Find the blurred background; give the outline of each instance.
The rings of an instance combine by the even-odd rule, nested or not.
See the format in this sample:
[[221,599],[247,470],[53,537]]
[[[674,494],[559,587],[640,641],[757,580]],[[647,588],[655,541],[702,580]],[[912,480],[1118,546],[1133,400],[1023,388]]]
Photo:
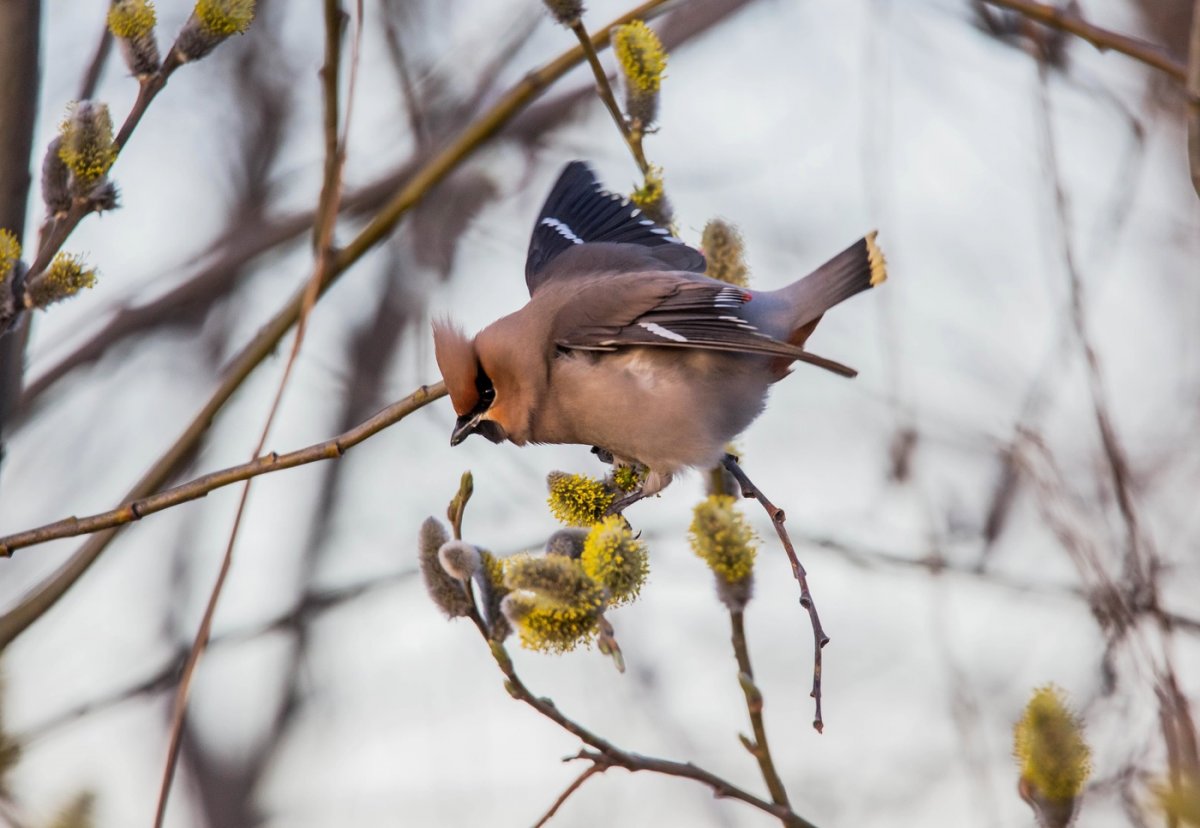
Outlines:
[[[741,228],[755,288],[781,287],[875,227],[889,260],[890,281],[830,313],[810,342],[815,351],[860,369],[854,382],[800,366],[739,443],[746,471],[787,514],[826,629],[824,735],[811,729],[811,634],[784,556],[761,509],[745,507],[763,540],[746,627],[774,755],[796,811],[821,826],[1032,826],[1033,814],[1017,795],[1011,730],[1035,686],[1056,682],[1083,714],[1094,757],[1080,825],[1165,825],[1151,791],[1169,775],[1167,714],[1200,693],[1200,206],[1189,179],[1181,86],[1142,64],[964,0],[688,0],[652,21],[670,51],[658,131],[646,139],[688,243],[717,215]],[[417,526],[444,510],[466,468],[476,477],[464,536],[502,555],[538,547],[557,526],[544,505],[547,471],[602,472],[585,447],[448,446],[455,414],[443,399],[332,462],[269,475],[254,483],[210,647],[195,677],[168,826],[533,825],[579,771],[577,740],[509,697],[487,649],[469,622],[446,623],[415,577]],[[114,507],[209,397],[229,359],[312,273],[309,228],[322,177],[320,4],[260,0],[252,29],[172,76],[113,169],[123,207],[85,220],[66,245],[101,270],[98,287],[33,319],[19,390],[8,385],[0,516],[3,533]],[[440,184],[318,303],[267,447],[283,452],[331,437],[437,377],[427,320],[448,312],[473,331],[527,300],[522,268],[531,224],[564,162],[587,158],[611,190],[629,193],[640,177],[584,66],[555,83]],[[68,594],[3,652],[3,731],[24,749],[5,779],[2,824],[44,826],[81,791],[93,791],[97,826],[151,825],[161,777],[174,689],[230,535],[239,486],[130,525]],[[755,764],[736,739],[748,726],[724,609],[685,535],[704,481],[695,473],[627,513],[651,548],[651,580],[637,603],[609,614],[629,666],[624,676],[593,649],[556,657],[513,649],[521,677],[570,716],[630,751],[695,762],[765,797]],[[533,69],[575,44],[535,0],[369,0],[337,241],[344,243],[434,153]],[[769,817],[685,780],[613,770],[588,782],[555,817],[559,825],[770,825]],[[33,170],[95,55],[108,4],[44,0]],[[246,461],[263,426],[291,338],[234,395],[173,480]],[[1154,42],[1186,62],[1190,1],[1087,0],[1088,20]],[[75,539],[22,550],[0,564],[0,612],[9,611],[81,546]],[[96,93],[120,122],[138,91],[115,52],[103,65]],[[191,11],[189,3],[161,0],[157,11],[164,49]],[[591,0],[585,22],[595,28],[628,10],[620,0]],[[27,212],[26,246],[32,248],[43,209],[35,180]]]

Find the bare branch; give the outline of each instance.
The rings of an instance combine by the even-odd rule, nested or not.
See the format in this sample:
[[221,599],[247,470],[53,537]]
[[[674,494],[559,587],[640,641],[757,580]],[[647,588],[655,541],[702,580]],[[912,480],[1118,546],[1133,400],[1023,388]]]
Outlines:
[[543,828],[551,819],[568,798],[584,784],[591,776],[603,772],[603,768],[596,764],[592,764],[587,768],[566,788],[534,826],[534,828]]
[[1188,98],[1188,155],[1192,182],[1198,196],[1200,196],[1200,0],[1193,6],[1186,83]]
[[[319,200],[314,232],[315,264],[306,289],[294,341],[258,441],[251,456],[256,457],[261,454],[280,407],[305,337],[307,321],[318,297],[319,288],[335,252],[332,239],[342,192],[342,175],[346,153],[346,143],[356,83],[363,22],[362,0],[358,0],[344,130],[339,139],[339,106],[338,87],[343,25],[346,17],[339,0],[324,0],[326,41],[325,62],[321,71],[324,107],[325,161],[325,177]],[[220,568],[176,691],[171,719],[169,744],[158,801],[155,828],[161,828],[164,822],[168,800],[179,756],[192,680],[209,640],[217,606],[233,561],[233,552],[247,505],[251,482],[248,478],[243,487]]]
[[743,497],[756,499],[768,513],[787,554],[792,568],[793,574],[801,589],[800,603],[806,610],[810,618],[814,640],[814,663],[811,696],[815,702],[814,728],[819,732],[823,731],[821,678],[822,674],[822,649],[830,640],[823,629],[807,583],[807,573],[797,556],[785,527],[786,513],[770,502],[748,477],[733,456],[727,454],[721,463],[737,480],[742,490]]
[[[602,771],[616,766],[634,772],[645,771],[697,781],[711,788],[715,796],[740,800],[778,819],[790,828],[816,828],[813,824],[795,813],[788,807],[767,802],[730,783],[726,780],[689,762],[684,763],[644,756],[623,750],[567,717],[550,701],[532,694],[517,675],[507,652],[500,643],[491,643],[493,656],[506,678],[505,687],[514,698],[528,705],[594,749],[581,751],[575,758],[588,760]],[[480,631],[486,637],[485,628]]]
[[747,708],[754,735],[754,742],[745,739],[744,744],[758,762],[764,780],[775,804],[789,808],[788,795],[775,767],[769,746],[763,716],[763,701],[761,693],[755,684],[745,633],[744,612],[740,610],[730,610],[733,649],[739,669],[739,680],[745,696]]
[[1072,34],[1090,43],[1101,51],[1117,51],[1169,75],[1179,82],[1184,82],[1186,71],[1183,65],[1160,46],[1091,24],[1070,6],[1057,7],[1030,0],[984,0],[990,4],[1016,11],[1037,22]]
[[[525,77],[489,109],[424,164],[361,233],[336,256],[319,288],[322,293],[346,270],[387,235],[404,214],[432,188],[551,85],[583,59],[582,48],[573,48]],[[299,318],[307,286],[284,305],[233,360],[222,383],[171,447],[159,458],[123,500],[132,502],[158,491],[198,443],[217,413],[260,363],[275,350],[277,344]],[[8,645],[54,604],[73,586],[105,549],[117,531],[115,527],[95,535],[58,570],[0,619],[0,650]],[[600,30],[592,39],[597,46],[608,43],[613,27],[644,16],[667,0],[648,0]]]

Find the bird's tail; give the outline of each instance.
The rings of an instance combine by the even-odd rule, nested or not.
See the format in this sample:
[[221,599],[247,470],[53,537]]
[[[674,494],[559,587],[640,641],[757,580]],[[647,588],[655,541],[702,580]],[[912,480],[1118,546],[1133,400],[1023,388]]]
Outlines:
[[886,266],[883,254],[875,242],[876,231],[872,231],[849,247],[785,290],[789,294],[788,299],[794,314],[793,329],[787,341],[802,348],[825,311],[858,293],[881,283],[886,279]]

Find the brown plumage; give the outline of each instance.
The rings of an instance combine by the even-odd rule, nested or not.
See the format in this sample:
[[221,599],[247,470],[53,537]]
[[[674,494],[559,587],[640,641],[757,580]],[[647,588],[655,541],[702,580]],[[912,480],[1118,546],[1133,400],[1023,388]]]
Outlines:
[[618,462],[640,463],[650,470],[641,495],[658,492],[681,467],[708,467],[719,461],[726,445],[762,412],[770,384],[786,375],[795,361],[807,362],[850,377],[855,371],[803,349],[825,310],[885,279],[885,266],[872,232],[806,277],[778,291],[752,291],[704,277],[704,257],[643,217],[635,207],[601,189],[587,166],[575,161],[564,170],[535,225],[525,275],[532,296],[525,307],[500,319],[470,338],[448,322],[434,323],[435,354],[459,419],[451,439],[453,446],[477,432],[496,442],[584,444],[608,450]]

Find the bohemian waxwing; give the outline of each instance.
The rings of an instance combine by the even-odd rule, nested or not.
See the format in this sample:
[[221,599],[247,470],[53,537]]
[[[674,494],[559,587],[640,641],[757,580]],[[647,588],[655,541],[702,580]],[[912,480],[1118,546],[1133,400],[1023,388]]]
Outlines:
[[645,465],[647,474],[638,498],[657,493],[684,467],[710,468],[721,461],[727,445],[762,412],[770,385],[788,374],[792,363],[800,360],[851,378],[855,370],[802,349],[825,310],[886,279],[884,258],[870,233],[802,279],[776,291],[750,290],[705,277],[706,258],[648,219],[627,200],[603,190],[588,165],[573,161],[563,170],[534,226],[526,266],[530,302],[469,337],[447,320],[433,323],[435,354],[458,419],[450,440],[453,447],[475,432],[494,442],[581,444],[607,451],[617,463]]

